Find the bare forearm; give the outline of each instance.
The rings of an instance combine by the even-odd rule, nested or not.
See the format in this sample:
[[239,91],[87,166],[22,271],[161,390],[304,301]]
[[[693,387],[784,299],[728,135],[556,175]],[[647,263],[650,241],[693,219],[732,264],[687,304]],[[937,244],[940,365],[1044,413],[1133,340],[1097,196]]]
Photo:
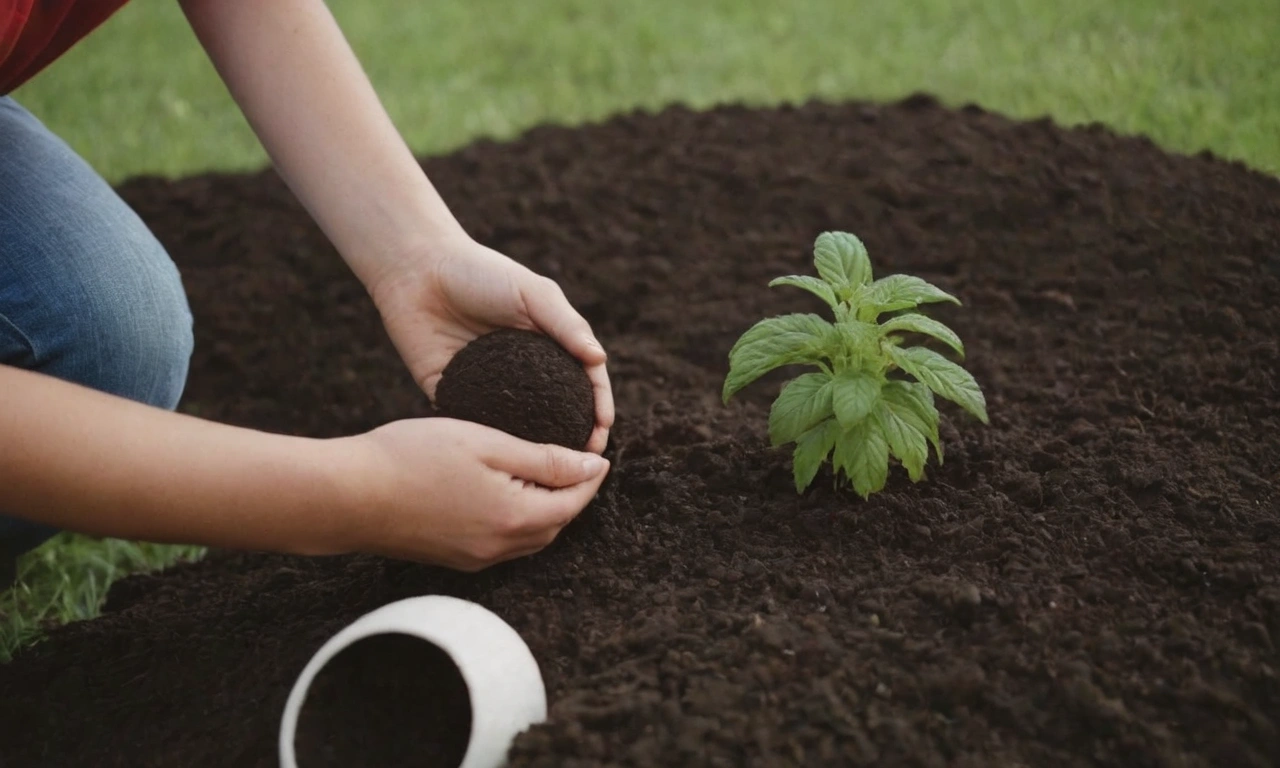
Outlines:
[[328,470],[333,462],[335,444],[265,433],[219,424],[146,406],[28,371],[0,365],[0,477],[0,509],[5,513],[84,533],[133,539],[313,554],[325,554],[340,537],[344,493]]
[[388,116],[346,40],[322,0],[180,0],[192,28],[278,170],[366,286],[372,286],[402,253],[429,251],[431,242],[462,236],[461,228],[423,173]]

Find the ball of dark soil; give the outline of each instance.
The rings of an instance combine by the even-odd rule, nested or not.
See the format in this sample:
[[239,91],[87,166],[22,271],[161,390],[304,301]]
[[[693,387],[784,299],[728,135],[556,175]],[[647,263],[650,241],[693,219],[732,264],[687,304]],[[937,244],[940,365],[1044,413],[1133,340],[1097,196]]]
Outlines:
[[478,337],[457,353],[443,371],[436,392],[436,408],[440,416],[467,420],[502,430],[522,439],[538,443],[556,444],[576,450],[585,449],[595,425],[595,402],[591,382],[581,362],[550,337],[541,333],[519,329],[501,329]]

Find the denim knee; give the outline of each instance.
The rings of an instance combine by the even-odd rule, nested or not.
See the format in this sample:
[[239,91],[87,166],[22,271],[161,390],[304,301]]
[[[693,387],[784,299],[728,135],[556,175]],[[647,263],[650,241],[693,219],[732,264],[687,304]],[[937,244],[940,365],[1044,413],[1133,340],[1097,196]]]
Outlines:
[[[0,97],[0,364],[29,369],[115,395],[170,410],[176,408],[184,390],[193,346],[192,319],[178,270],[162,246],[134,211],[69,147],[9,97]],[[0,589],[7,587],[14,574],[14,559],[57,533],[55,529],[0,512]]]
[[179,272],[162,245],[132,209],[84,161],[11,100],[0,100],[0,275],[0,363],[30,369],[133,400],[168,409],[175,409],[185,386],[193,345],[192,318]]
[[35,285],[28,283],[25,290],[32,301],[0,301],[0,362],[46,374],[124,398],[171,410],[176,409],[185,386],[193,344],[192,317],[176,273],[163,268],[158,255],[146,248],[125,253],[118,249],[138,247],[120,242],[81,249],[79,257],[92,259],[98,247],[115,247],[111,255],[148,266],[123,274],[101,274],[89,268],[53,270]]

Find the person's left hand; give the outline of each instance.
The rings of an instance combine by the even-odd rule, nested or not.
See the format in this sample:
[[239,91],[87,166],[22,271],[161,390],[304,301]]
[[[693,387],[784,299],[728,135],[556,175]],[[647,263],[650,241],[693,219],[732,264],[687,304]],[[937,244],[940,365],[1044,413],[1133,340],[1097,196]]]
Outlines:
[[390,337],[420,387],[434,400],[436,387],[447,364],[462,347],[484,333],[506,326],[545,332],[581,361],[593,385],[596,407],[596,425],[586,450],[602,454],[614,419],[614,405],[606,364],[606,354],[586,320],[572,307],[557,282],[537,274],[504,255],[462,234],[450,240],[436,244],[428,256],[403,259],[403,265],[382,275],[370,291]]

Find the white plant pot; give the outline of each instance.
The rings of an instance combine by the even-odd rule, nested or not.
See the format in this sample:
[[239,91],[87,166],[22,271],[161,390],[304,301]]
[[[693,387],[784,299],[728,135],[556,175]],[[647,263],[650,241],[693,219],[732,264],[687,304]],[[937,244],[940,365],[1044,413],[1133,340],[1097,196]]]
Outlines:
[[367,613],[336,634],[315,653],[294,684],[284,710],[279,737],[279,755],[281,768],[309,768],[296,762],[295,743],[298,718],[314,678],[338,653],[359,640],[382,634],[407,634],[435,645],[453,660],[467,686],[471,707],[471,732],[465,756],[459,768],[499,768],[505,764],[512,740],[529,726],[545,721],[547,708],[545,687],[537,662],[519,634],[499,617],[478,604],[448,596],[430,595],[399,600]]

